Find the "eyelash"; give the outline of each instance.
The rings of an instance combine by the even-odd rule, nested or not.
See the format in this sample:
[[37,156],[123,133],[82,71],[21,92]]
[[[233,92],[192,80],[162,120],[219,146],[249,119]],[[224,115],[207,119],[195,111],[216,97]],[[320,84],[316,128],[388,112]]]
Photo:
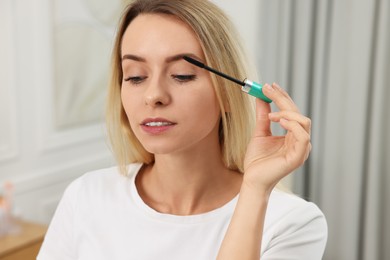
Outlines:
[[[197,76],[195,75],[180,75],[175,74],[171,75],[172,78],[180,83],[185,83],[191,81],[196,80]],[[124,81],[132,83],[133,85],[137,85],[142,83],[148,77],[140,76],[130,76],[132,77],[125,78]]]
[[171,77],[180,83],[185,83],[191,81],[196,80],[197,76],[195,75],[177,75],[173,74],[175,75],[171,75]]
[[130,76],[132,77],[125,78],[124,81],[126,82],[130,82],[135,85],[141,84],[147,77],[137,76]]

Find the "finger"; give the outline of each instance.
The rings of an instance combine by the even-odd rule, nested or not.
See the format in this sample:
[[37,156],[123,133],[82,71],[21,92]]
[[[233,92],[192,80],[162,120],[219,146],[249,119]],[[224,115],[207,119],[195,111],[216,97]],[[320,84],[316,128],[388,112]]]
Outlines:
[[266,96],[272,100],[273,100],[277,107],[281,110],[288,110],[298,112],[300,111],[294,102],[285,90],[283,90],[280,86],[275,83],[271,84],[273,85],[265,84],[263,87],[263,92]]
[[306,159],[307,159],[311,149],[310,135],[308,134],[298,122],[294,121],[290,121],[282,118],[280,121],[281,126],[289,132],[287,133],[293,135],[295,141],[292,142],[288,148],[287,156],[291,162],[293,167],[298,167],[303,164]]
[[311,122],[310,118],[306,117],[299,113],[291,111],[289,111],[283,110],[285,111],[274,112],[269,114],[269,116],[270,120],[274,122],[278,122],[283,118],[289,121],[295,121],[299,123],[305,130],[308,134],[311,134]]
[[256,125],[254,135],[257,136],[270,136],[271,134],[270,121],[269,116],[268,116],[271,111],[270,105],[267,103],[257,98],[256,99]]
[[294,102],[293,101],[287,92],[282,88],[281,88],[279,84],[275,83],[273,83],[272,86],[281,92],[286,98],[290,99],[290,101]]

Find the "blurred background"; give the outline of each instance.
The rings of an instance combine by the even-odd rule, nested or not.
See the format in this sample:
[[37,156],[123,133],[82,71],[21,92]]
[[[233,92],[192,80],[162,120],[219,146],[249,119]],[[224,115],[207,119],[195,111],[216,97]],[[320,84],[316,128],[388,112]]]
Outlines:
[[[388,133],[390,129],[390,90],[388,84],[390,78],[390,0],[259,0],[212,0],[226,11],[236,25],[248,50],[248,56],[256,68],[261,82],[277,82],[290,93],[303,113],[312,118],[312,136],[313,150],[307,163],[286,180],[286,185],[302,197],[317,204],[326,215],[329,229],[329,237],[324,259],[335,260],[380,260],[390,259],[390,139]],[[0,0],[0,197],[12,197],[13,214],[27,221],[48,225],[65,188],[74,179],[88,171],[113,165],[114,161],[107,145],[103,120],[105,98],[111,51],[116,25],[126,1],[82,0]]]

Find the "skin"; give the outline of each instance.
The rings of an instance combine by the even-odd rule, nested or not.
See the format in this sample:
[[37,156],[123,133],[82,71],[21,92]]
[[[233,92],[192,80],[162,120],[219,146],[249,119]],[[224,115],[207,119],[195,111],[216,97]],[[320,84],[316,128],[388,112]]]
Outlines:
[[[303,116],[287,93],[276,84],[265,84],[263,90],[265,95],[274,101],[280,111],[271,113],[269,104],[256,99],[256,127],[245,157],[245,175],[228,170],[223,164],[218,139],[218,127],[220,119],[220,113],[209,73],[188,63],[181,59],[172,59],[183,54],[191,55],[200,61],[204,61],[204,55],[195,34],[186,24],[171,16],[151,14],[143,14],[134,19],[125,32],[122,43],[122,62],[124,78],[121,92],[122,102],[132,129],[147,151],[155,154],[155,163],[144,167],[137,176],[136,183],[140,195],[149,206],[160,212],[178,215],[187,215],[203,213],[222,206],[239,193],[239,198],[235,211],[219,252],[218,259],[259,259],[263,226],[269,195],[276,184],[284,177],[300,166],[307,158],[311,148],[310,139],[310,119]],[[146,131],[142,123],[148,118],[164,118],[174,123],[159,133]],[[272,136],[270,125],[271,121],[279,123],[288,133],[284,136]]]

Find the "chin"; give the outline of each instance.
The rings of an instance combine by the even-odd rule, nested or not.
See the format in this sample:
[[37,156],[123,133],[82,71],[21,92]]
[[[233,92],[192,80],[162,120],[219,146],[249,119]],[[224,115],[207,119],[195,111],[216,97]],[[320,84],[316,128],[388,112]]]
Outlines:
[[175,145],[171,143],[169,144],[162,144],[155,143],[151,144],[145,144],[143,145],[146,151],[148,151],[148,152],[156,155],[163,154],[168,154],[173,153],[178,150],[180,146]]

